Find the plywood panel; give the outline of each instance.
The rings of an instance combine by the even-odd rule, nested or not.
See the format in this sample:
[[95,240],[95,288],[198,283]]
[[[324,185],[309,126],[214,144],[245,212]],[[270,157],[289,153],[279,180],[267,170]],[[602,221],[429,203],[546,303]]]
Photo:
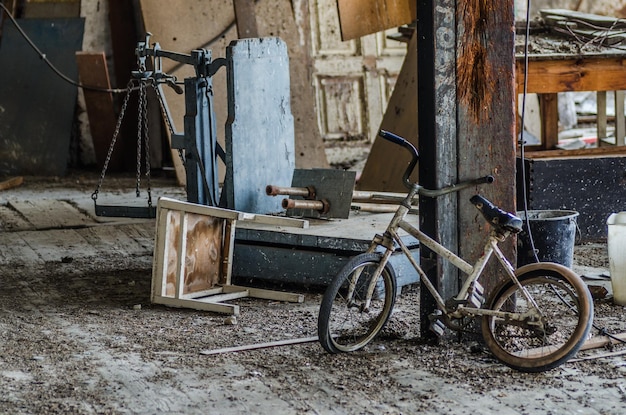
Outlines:
[[337,1],[341,26],[341,34],[344,41],[356,38],[388,29],[410,23],[416,18],[416,2],[411,0],[339,0]]
[[[380,127],[403,137],[417,147],[418,143],[417,78],[417,52],[416,35],[414,34],[408,47],[407,54],[390,99]],[[400,192],[407,191],[402,184],[402,176],[411,157],[406,150],[381,138],[377,137],[373,144],[365,166],[357,186],[361,190],[370,190]],[[412,178],[417,180],[417,170]]]
[[[101,169],[104,164],[115,130],[116,120],[112,94],[91,89],[84,89],[85,102],[89,120],[90,131],[92,135],[97,164]],[[84,85],[105,89],[111,88],[106,60],[104,52],[95,53],[91,52],[78,52],[76,56],[80,81]],[[113,152],[108,167],[112,171],[120,170],[123,165],[122,151],[118,146]]]

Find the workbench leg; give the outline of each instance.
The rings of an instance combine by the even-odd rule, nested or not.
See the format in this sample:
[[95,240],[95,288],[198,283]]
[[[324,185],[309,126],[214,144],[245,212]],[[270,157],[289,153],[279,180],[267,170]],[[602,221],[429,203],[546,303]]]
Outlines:
[[597,91],[596,96],[597,94],[596,102],[597,100],[597,146],[599,147],[605,144],[602,140],[607,137],[607,91]]
[[624,146],[625,142],[626,128],[626,121],[624,111],[625,101],[625,91],[615,91],[615,146]]
[[550,150],[556,148],[558,141],[558,95],[555,93],[551,93],[547,94],[539,94],[540,100],[540,106],[542,123],[541,148],[545,150]]

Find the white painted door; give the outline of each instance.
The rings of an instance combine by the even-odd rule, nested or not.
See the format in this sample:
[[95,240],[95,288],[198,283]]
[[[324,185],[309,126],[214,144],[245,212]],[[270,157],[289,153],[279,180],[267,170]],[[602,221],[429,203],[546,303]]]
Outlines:
[[370,35],[351,41],[342,42],[336,0],[309,0],[311,22],[313,70],[313,81],[315,88],[318,119],[318,123],[322,137],[326,140],[355,140],[371,142],[375,137],[386,108],[387,103],[406,54],[406,44],[386,37],[388,33],[397,33],[397,29]]

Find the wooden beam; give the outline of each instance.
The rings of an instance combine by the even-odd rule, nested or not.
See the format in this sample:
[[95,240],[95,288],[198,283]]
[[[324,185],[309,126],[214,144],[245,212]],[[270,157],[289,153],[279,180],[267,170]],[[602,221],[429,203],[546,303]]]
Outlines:
[[[420,155],[419,171],[420,183],[427,188],[437,189],[457,182],[457,111],[456,42],[456,0],[419,0],[417,13],[420,17],[417,33],[418,109],[418,131],[419,139],[418,148]],[[421,219],[421,230],[454,252],[458,251],[457,210],[456,195],[448,195],[436,199],[420,198],[419,208]],[[420,247],[421,263],[430,281],[444,298],[451,298],[458,290],[458,272],[450,264],[438,257],[433,261],[432,252],[424,247]],[[436,307],[436,302],[427,289],[422,289],[420,295],[420,329],[422,337],[433,338],[433,333],[429,329],[429,316]]]
[[[586,57],[578,59],[564,59],[558,56],[552,59],[530,60],[528,64],[528,78],[527,93],[552,93],[572,91],[601,91],[626,90],[626,59],[618,57]],[[517,91],[522,94],[524,82],[523,62],[518,59],[516,70]]]
[[23,182],[23,180],[24,180],[22,176],[17,176],[19,177],[14,177],[9,179],[3,180],[5,181],[0,182],[0,190],[7,190],[16,187],[20,186]]
[[[457,70],[460,79],[458,85],[458,131],[457,135],[458,161],[458,180],[466,180],[490,174],[495,178],[494,184],[461,191],[458,195],[458,210],[459,254],[471,262],[480,257],[490,230],[489,225],[479,217],[468,199],[476,193],[480,193],[499,207],[510,212],[515,212],[516,147],[515,142],[515,79],[514,75],[515,59],[513,52],[514,46],[514,0],[457,0]],[[497,261],[490,261],[481,278],[486,293],[490,292],[501,279],[506,278]],[[515,264],[516,252],[515,238],[509,238],[499,246],[511,263]]]
[[233,0],[236,19],[238,35],[239,38],[259,38],[259,33],[257,27],[254,0]]
[[539,94],[541,117],[542,121],[541,128],[541,148],[546,150],[555,149],[558,144],[558,94],[554,93],[548,94]]

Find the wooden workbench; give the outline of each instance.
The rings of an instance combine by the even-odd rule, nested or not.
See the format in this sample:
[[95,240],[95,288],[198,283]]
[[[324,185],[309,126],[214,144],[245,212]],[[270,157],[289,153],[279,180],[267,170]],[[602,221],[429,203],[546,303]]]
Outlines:
[[[598,95],[598,116],[599,138],[606,138],[606,91],[616,91],[616,114],[622,114],[616,117],[616,134],[618,146],[623,146],[625,133],[624,110],[624,90],[626,90],[626,52],[617,53],[613,52],[574,56],[568,54],[530,55],[528,63],[528,72],[527,93],[535,93],[539,94],[542,121],[541,134],[541,145],[537,147],[529,147],[528,150],[551,150],[556,147],[558,140],[558,92],[589,91],[596,91]],[[518,95],[524,92],[524,56],[516,56],[516,86]],[[605,149],[599,149],[590,153],[598,153],[615,152],[614,148],[609,147]]]

